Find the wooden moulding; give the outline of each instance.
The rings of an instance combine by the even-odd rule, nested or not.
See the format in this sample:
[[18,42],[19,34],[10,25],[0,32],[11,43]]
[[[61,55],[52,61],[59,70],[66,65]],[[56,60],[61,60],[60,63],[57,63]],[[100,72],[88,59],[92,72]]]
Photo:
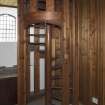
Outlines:
[[29,25],[30,24],[36,23],[40,23],[43,22],[52,24],[60,26],[62,26],[62,24],[63,18],[61,17],[63,17],[61,12],[57,13],[59,12],[48,12],[42,11],[38,11],[36,12],[32,12],[31,14],[31,12],[24,16],[24,20],[27,21],[25,23]]

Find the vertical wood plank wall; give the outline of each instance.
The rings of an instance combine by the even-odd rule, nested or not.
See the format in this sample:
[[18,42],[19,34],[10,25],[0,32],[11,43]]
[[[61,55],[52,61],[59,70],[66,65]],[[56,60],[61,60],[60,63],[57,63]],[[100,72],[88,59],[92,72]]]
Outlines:
[[73,36],[72,34],[72,41],[73,39],[72,44],[72,46],[73,50],[72,48],[73,54],[72,52],[73,56],[72,54],[73,58],[73,105],[79,105],[79,100],[78,102],[79,98],[79,33],[80,35],[79,30],[79,14],[80,16],[79,12],[80,14],[79,7],[79,2],[80,4],[79,0],[73,0],[73,20],[71,22],[73,23],[72,28],[73,33],[72,31]]
[[100,29],[99,27],[99,32],[100,34],[99,35],[101,36],[100,41],[101,46],[100,51],[100,59],[101,57],[100,62],[100,66],[99,75],[100,73],[99,78],[99,84],[100,88],[99,93],[99,97],[101,98],[100,105],[105,105],[105,63],[104,65],[105,61],[105,1],[103,0],[101,1],[100,2],[99,7],[100,5],[99,16],[99,21],[100,19],[99,23]]
[[68,46],[69,40],[69,0],[65,0],[64,3],[64,9],[63,7],[64,11],[64,30],[63,28],[64,32],[64,36],[63,34],[64,38],[64,57],[63,72],[63,79],[64,77],[63,82],[63,98],[62,105],[69,105],[69,96],[70,92],[69,87],[69,80],[70,82],[69,77],[70,73],[69,64],[70,63],[69,58],[69,49],[68,51],[69,47],[69,44]]
[[[70,69],[72,69],[74,78],[73,77],[74,95],[73,94],[74,101],[74,105],[75,105],[76,100],[75,100],[77,95],[78,99],[77,100],[81,102],[84,105],[94,105],[94,103],[92,103],[92,97],[94,97],[98,99],[98,105],[105,105],[105,82],[105,72],[104,74],[105,68],[105,63],[104,65],[105,59],[105,46],[104,48],[105,42],[105,1],[103,0],[70,0],[71,5],[70,8],[70,27],[71,33],[69,34],[70,36],[70,41],[71,41],[69,45],[71,46],[69,51],[71,55],[70,65],[73,64],[73,68],[71,65]],[[77,91],[75,89],[75,78],[77,81],[76,83],[80,86],[76,89],[80,91]],[[75,76],[78,71],[79,71],[79,78]],[[76,91],[76,95],[75,92],[75,91]]]

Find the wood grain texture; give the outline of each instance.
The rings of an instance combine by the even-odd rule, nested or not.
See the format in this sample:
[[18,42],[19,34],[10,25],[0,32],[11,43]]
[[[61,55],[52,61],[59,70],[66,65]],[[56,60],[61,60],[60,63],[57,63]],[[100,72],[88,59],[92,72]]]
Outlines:
[[45,103],[46,105],[50,105],[51,103],[51,48],[52,50],[51,45],[51,35],[52,37],[51,31],[52,33],[51,29],[52,29],[50,25],[48,25],[46,29],[46,49],[45,62],[45,73],[46,71],[45,76],[45,81],[46,79],[45,84],[46,92],[45,93],[46,99]]
[[[92,97],[96,97],[99,101],[98,105],[105,105],[105,64],[104,66],[105,58],[105,46],[104,48],[105,42],[105,1],[103,0],[64,0],[62,5],[63,9],[59,12],[54,10],[54,0],[46,0],[47,11],[40,12],[33,9],[33,13],[29,12],[28,14],[24,16],[25,22],[25,23],[29,25],[30,24],[42,22],[50,23],[47,28],[46,47],[46,105],[49,105],[51,102],[51,48],[51,37],[50,35],[52,34],[51,29],[51,24],[56,25],[60,24],[61,27],[63,27],[61,32],[63,33],[63,52],[64,56],[63,73],[63,97],[62,99],[63,105],[69,105],[69,97],[71,96],[69,93],[69,88],[72,87],[73,89],[73,105],[79,105],[79,102],[86,105],[94,105],[92,101]],[[27,52],[26,54],[27,48],[27,43],[25,33],[26,35],[26,31],[24,28],[23,13],[22,9],[24,9],[23,2],[24,1],[19,1],[19,20],[20,26],[19,24],[20,36],[18,42],[19,40],[19,45],[18,50],[19,48],[18,67],[19,78],[18,81],[18,91],[19,105],[25,105],[26,103],[26,95],[27,93],[25,89],[26,89],[26,75],[27,65],[26,67],[27,61],[26,62],[27,56]],[[34,4],[31,4],[32,8],[34,8]],[[72,86],[68,84],[72,81]],[[53,51],[53,55],[54,57],[54,53],[57,51]],[[72,77],[69,76],[72,75]]]
[[69,8],[70,4],[69,6],[69,0],[65,0],[64,3],[64,4],[63,8],[64,20],[63,34],[65,34],[63,36],[64,40],[63,44],[64,42],[63,48],[64,46],[64,51],[63,49],[64,54],[64,58],[63,71],[63,98],[62,105],[69,105],[70,101],[69,103],[70,96],[69,93],[70,95],[69,87],[70,89],[70,84],[69,86],[70,80],[69,76],[70,74],[70,70],[69,66],[70,62],[69,55],[69,45],[70,33],[69,28],[70,30],[69,23],[69,17],[70,19],[69,12]]
[[23,7],[23,3],[24,4],[23,0],[19,0],[18,2],[19,6],[19,14],[18,12],[19,20],[19,26],[18,24],[19,28],[18,45],[18,105],[26,105],[26,101],[27,97],[26,92],[27,88],[26,90],[26,63],[27,65],[26,60],[26,40],[25,33],[26,33],[24,29],[24,24],[23,17],[24,11],[20,11],[25,9]]
[[[98,99],[99,101],[98,105],[104,105],[104,83],[101,82],[104,81],[104,42],[104,30],[103,30],[105,26],[104,25],[104,4],[105,4],[103,0],[79,0],[78,3],[78,7],[75,6],[74,9],[77,11],[72,13],[76,15],[76,16],[74,19],[75,22],[72,24],[76,27],[73,28],[77,30],[73,31],[77,34],[75,35],[79,35],[78,37],[79,43],[78,42],[77,40],[77,42],[78,44],[73,47],[76,47],[76,52],[80,51],[79,52],[79,64],[77,68],[74,69],[80,69],[79,74],[79,99],[82,104],[89,105],[94,105],[94,103],[92,101],[92,97],[94,97]],[[77,39],[77,36],[76,36],[73,40]],[[76,66],[75,62],[72,66]],[[72,56],[75,57],[72,59],[75,59],[76,56]],[[78,46],[78,45],[79,44],[79,48],[75,46]],[[75,34],[73,34],[73,38],[74,36]],[[76,1],[75,1],[76,3],[78,2]],[[75,4],[74,4],[72,5],[77,5]],[[78,13],[78,15],[75,14]],[[78,27],[77,29],[75,28]],[[77,63],[77,58],[76,61]],[[75,24],[77,25],[74,25]],[[79,34],[78,33],[79,31]]]

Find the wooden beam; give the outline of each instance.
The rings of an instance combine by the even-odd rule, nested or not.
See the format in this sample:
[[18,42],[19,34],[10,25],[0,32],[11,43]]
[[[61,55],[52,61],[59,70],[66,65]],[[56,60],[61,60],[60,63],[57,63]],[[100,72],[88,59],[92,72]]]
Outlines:
[[[26,30],[24,28],[24,23],[23,18],[24,8],[23,9],[24,5],[23,7],[24,1],[23,0],[19,0],[18,2],[19,8],[18,7],[19,13],[18,12],[19,16],[18,14],[19,18],[19,26],[18,24],[19,28],[17,29],[19,29],[18,44],[18,61],[17,59],[18,65],[18,94],[17,92],[18,96],[18,105],[26,105],[27,96],[26,89],[26,66],[27,68],[26,63],[26,54],[27,56],[26,52],[27,54],[26,48],[27,50],[26,43]],[[21,11],[22,9],[23,11]]]
[[[104,62],[105,62],[105,1],[103,0],[100,1],[101,2],[101,5],[100,6],[101,6],[101,13],[103,13],[101,14],[102,18],[101,18],[102,19],[101,22],[103,22],[100,25],[103,25],[101,26],[101,34],[102,34],[102,39],[101,40],[102,40],[102,49],[101,50],[102,50],[102,64],[103,66],[102,66],[102,70],[100,72],[101,75],[100,75],[100,78],[101,78],[100,80],[103,82],[101,83],[100,89],[102,89],[102,91],[100,92],[100,95],[101,95],[101,102],[102,104],[99,105],[105,105],[105,65],[104,65]],[[102,49],[103,49],[103,50]]]
[[[90,21],[89,26],[89,33],[88,40],[89,44],[88,42],[89,46],[88,51],[89,65],[89,69],[88,67],[89,71],[89,95],[90,99],[92,98],[90,97],[96,96],[97,86],[96,84],[98,83],[96,80],[97,76],[96,78],[97,68],[97,43],[98,45],[97,40],[98,40],[97,37],[97,24],[96,9],[96,0],[91,0],[93,1],[89,0],[88,3],[89,1],[89,23]],[[89,101],[89,105],[93,105],[93,102],[92,104],[91,100],[86,100]]]
[[74,0],[73,3],[73,21],[72,19],[73,23],[73,40],[72,38],[73,42],[73,105],[79,105],[79,0]]
[[105,37],[105,30],[104,32],[105,26],[104,22],[105,23],[104,13],[105,11],[104,7],[105,8],[104,4],[105,6],[105,4],[104,0],[99,0],[101,1],[97,0],[97,16],[96,17],[98,18],[97,23],[98,21],[97,25],[98,29],[98,52],[97,50],[98,54],[98,58],[97,61],[98,59],[98,64],[97,69],[98,67],[97,71],[98,69],[97,73],[98,77],[97,76],[97,81],[96,81],[98,84],[98,88],[97,92],[98,96],[97,96],[99,100],[99,104],[98,102],[99,105],[104,105],[105,103],[105,99],[104,101],[105,97],[104,95],[105,93],[105,88],[103,83],[105,80],[105,79],[103,79],[105,76],[103,67],[103,63],[105,59],[104,57],[105,57],[104,55],[105,53],[103,52],[105,49],[103,49],[104,45],[103,47],[105,38],[104,35]]

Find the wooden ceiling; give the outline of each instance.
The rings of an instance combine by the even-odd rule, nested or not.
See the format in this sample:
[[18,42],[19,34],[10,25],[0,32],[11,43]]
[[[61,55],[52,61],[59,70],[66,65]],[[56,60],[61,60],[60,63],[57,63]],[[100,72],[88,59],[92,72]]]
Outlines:
[[0,5],[11,6],[17,6],[17,0],[0,0]]

